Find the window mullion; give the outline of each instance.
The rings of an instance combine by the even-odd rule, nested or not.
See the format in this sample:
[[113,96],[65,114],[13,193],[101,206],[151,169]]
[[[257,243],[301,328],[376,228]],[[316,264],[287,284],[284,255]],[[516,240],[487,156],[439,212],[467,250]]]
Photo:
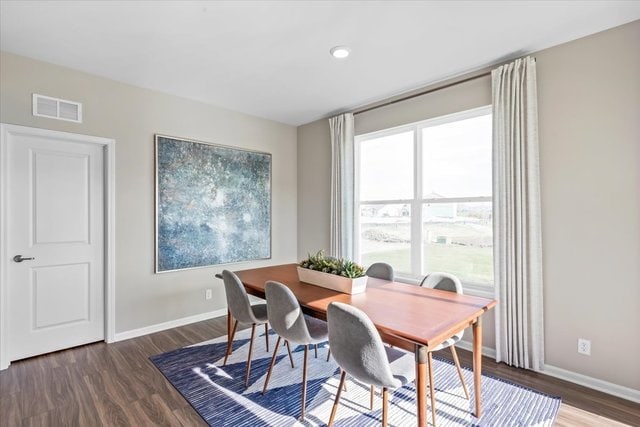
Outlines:
[[424,204],[450,203],[467,203],[488,202],[492,202],[492,196],[478,196],[476,197],[468,197],[446,198],[439,198],[435,199],[429,198],[423,199],[421,202]]
[[359,201],[360,205],[377,205],[398,204],[411,204],[413,201],[413,199],[390,199],[388,200],[363,200]]
[[360,195],[360,153],[361,143],[356,139],[354,142],[354,206],[353,216],[354,214],[353,233],[353,255],[356,263],[361,263],[360,244],[360,238],[361,234],[360,227],[360,208],[361,204]]
[[422,231],[422,211],[420,201],[422,197],[422,135],[417,125],[414,128],[414,198],[412,202],[411,217],[411,249],[412,259],[411,268],[413,277],[422,275],[423,244]]

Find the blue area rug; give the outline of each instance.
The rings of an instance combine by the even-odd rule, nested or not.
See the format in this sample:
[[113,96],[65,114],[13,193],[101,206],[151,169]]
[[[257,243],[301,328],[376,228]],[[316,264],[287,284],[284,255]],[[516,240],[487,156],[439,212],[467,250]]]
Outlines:
[[[321,426],[327,424],[339,380],[339,368],[332,358],[326,362],[327,347],[319,348],[317,360],[312,349],[309,353],[306,418],[303,423],[297,419],[300,413],[303,346],[294,349],[295,370],[291,368],[285,347],[280,347],[268,389],[263,397],[261,393],[272,354],[266,352],[264,334],[256,334],[249,387],[245,388],[244,383],[249,339],[249,330],[237,332],[233,350],[226,366],[222,366],[226,345],[226,336],[151,357],[153,363],[204,419],[210,426]],[[482,376],[483,402],[483,417],[479,420],[472,415],[474,398],[472,370],[463,369],[471,400],[466,400],[454,364],[434,357],[437,421],[438,426],[549,426],[553,423],[560,405],[560,398],[551,396],[489,376]],[[373,410],[369,410],[369,386],[358,382],[347,376],[347,392],[343,392],[335,426],[376,426],[381,424],[382,402],[378,389]],[[416,426],[415,388],[412,383],[390,394],[388,421],[390,426]],[[270,342],[272,351],[277,337],[272,333]],[[427,419],[431,425],[430,407]]]

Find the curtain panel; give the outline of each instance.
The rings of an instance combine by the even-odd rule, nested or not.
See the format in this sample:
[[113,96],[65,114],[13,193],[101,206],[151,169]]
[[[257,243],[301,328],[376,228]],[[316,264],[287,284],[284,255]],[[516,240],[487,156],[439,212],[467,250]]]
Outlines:
[[354,248],[353,244],[354,234],[354,172],[355,168],[354,161],[354,118],[352,113],[345,113],[329,119],[331,136],[332,158],[331,176],[330,253],[333,257],[353,259],[354,255]]
[[493,128],[494,262],[495,291],[498,302],[496,313],[496,361],[503,361],[510,365],[537,371],[542,369],[544,361],[542,257],[541,242],[541,220],[540,207],[537,97],[535,59],[527,57],[504,65],[492,71]]

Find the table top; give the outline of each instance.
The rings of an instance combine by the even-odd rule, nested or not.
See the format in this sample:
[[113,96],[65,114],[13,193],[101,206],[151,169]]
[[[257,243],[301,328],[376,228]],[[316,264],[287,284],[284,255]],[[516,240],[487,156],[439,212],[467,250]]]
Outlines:
[[317,317],[325,319],[328,305],[334,301],[346,303],[363,310],[371,319],[382,334],[432,348],[463,329],[469,326],[485,312],[496,305],[496,300],[427,288],[404,283],[386,281],[369,277],[366,292],[354,295],[341,293],[299,281],[296,268],[298,264],[286,264],[245,270],[236,272],[250,294],[264,298],[264,286],[266,281],[271,280],[280,282],[291,288],[304,310]]

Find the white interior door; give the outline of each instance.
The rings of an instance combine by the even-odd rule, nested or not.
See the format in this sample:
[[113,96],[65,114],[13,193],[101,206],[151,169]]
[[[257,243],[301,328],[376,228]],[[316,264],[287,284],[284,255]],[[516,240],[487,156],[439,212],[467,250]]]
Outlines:
[[8,351],[9,360],[15,360],[104,339],[104,243],[105,239],[104,214],[104,154],[102,145],[82,141],[82,137],[78,135],[66,138],[61,133],[47,133],[11,132],[6,139],[6,222],[7,254],[10,259],[7,265]]

